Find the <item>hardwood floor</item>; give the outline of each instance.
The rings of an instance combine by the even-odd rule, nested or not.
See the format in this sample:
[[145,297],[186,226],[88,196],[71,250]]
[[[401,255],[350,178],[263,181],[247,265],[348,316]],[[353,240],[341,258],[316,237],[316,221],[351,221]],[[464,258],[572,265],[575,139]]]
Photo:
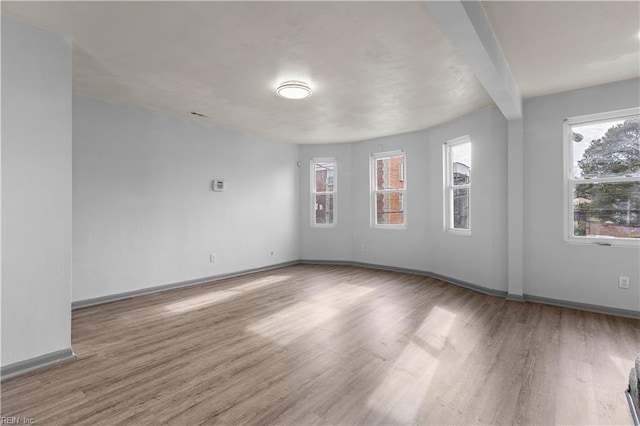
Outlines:
[[537,304],[512,302],[471,291],[427,277],[344,266],[298,265],[237,278],[80,309],[73,312],[72,338],[77,360],[6,381],[2,386],[2,416],[32,417],[38,424],[129,425],[273,424],[632,424],[624,393],[633,358],[640,350],[640,321]]

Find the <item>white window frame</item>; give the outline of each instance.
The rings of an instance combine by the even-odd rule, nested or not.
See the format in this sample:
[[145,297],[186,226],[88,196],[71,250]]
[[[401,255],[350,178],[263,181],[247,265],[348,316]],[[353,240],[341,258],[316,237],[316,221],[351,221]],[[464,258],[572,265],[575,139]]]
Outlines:
[[632,108],[601,113],[579,116],[568,118],[563,121],[563,136],[564,178],[564,238],[565,242],[573,244],[594,244],[608,246],[617,246],[640,247],[640,239],[603,236],[594,237],[574,235],[574,216],[573,193],[574,185],[581,183],[611,183],[640,182],[640,177],[617,177],[578,179],[573,178],[573,157],[571,127],[580,124],[588,124],[617,119],[623,120],[628,117],[640,115],[640,107]]
[[[455,146],[469,143],[470,146],[471,158],[473,158],[473,145],[469,135],[465,135],[448,141],[443,144],[443,161],[444,165],[443,169],[444,173],[443,182],[444,189],[443,194],[443,230],[448,233],[458,235],[471,236],[472,222],[471,196],[472,192],[471,187],[473,180],[471,176],[470,183],[461,185],[453,185],[453,175],[452,170],[453,166],[451,150]],[[453,217],[454,211],[453,205],[454,201],[453,193],[455,189],[464,189],[468,189],[469,198],[468,219],[468,229],[456,228],[453,227],[454,223]],[[473,165],[473,160],[470,161]]]
[[[370,159],[370,227],[382,229],[406,229],[407,225],[407,183],[406,162],[407,158],[404,150],[389,151],[376,153],[371,154]],[[403,196],[403,218],[404,220],[402,224],[378,224],[376,211],[377,207],[376,196],[379,193],[391,193],[398,192]],[[377,190],[377,168],[376,164],[377,160],[398,156],[403,156],[402,180],[398,180],[404,184],[403,189],[393,189]]]
[[[336,227],[338,218],[337,213],[338,179],[337,175],[338,171],[338,163],[336,157],[324,157],[322,158],[312,158],[310,162],[310,192],[311,196],[310,203],[310,222],[312,227],[325,228]],[[317,163],[333,163],[334,167],[333,172],[333,191],[316,192],[316,187],[315,172]],[[316,195],[333,195],[333,223],[316,223],[316,216],[315,211],[316,205]]]

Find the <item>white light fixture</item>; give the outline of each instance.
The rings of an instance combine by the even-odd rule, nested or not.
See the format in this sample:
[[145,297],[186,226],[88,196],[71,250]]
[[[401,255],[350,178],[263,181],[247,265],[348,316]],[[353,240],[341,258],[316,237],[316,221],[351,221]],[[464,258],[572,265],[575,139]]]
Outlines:
[[310,96],[312,92],[308,84],[300,81],[287,81],[282,83],[278,86],[276,91],[279,96],[289,99],[302,99]]

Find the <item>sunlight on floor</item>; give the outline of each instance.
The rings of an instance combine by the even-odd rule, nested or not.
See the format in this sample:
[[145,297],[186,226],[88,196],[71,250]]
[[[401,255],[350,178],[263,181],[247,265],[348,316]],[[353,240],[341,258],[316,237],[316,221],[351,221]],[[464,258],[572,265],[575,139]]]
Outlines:
[[[562,362],[566,367],[559,376],[564,376],[559,387],[557,387],[555,403],[556,407],[555,420],[555,424],[598,424],[598,398],[595,391],[602,392],[601,388],[597,387],[597,383],[594,379],[594,370],[592,364],[570,357]],[[622,397],[622,391],[623,387],[621,385],[620,396]]]
[[450,330],[454,323],[456,316],[455,314],[442,308],[435,306],[426,319],[422,323],[415,333],[412,340],[422,346],[427,345],[430,351],[441,351],[445,348]]
[[165,309],[173,313],[182,313],[194,310],[220,302],[230,298],[236,296],[270,285],[285,281],[291,277],[288,275],[270,275],[270,276],[251,281],[251,282],[233,287],[223,290],[213,290],[205,294],[182,300],[165,306]]
[[282,345],[286,345],[310,331],[338,314],[340,310],[330,307],[303,301],[297,303],[292,306],[247,327],[247,330],[271,339]]
[[370,396],[367,401],[367,406],[390,418],[395,423],[412,423],[421,406],[429,388],[430,383],[436,373],[439,362],[437,356],[445,347],[447,336],[455,320],[456,315],[442,308],[435,306],[415,332],[410,341],[396,360],[383,381]]
[[348,307],[373,290],[371,288],[341,283],[314,296],[308,301],[302,301],[248,326],[247,330],[268,338],[282,345],[286,345],[336,316],[344,309]]
[[367,294],[373,291],[374,289],[367,287],[343,283],[336,284],[329,289],[321,292],[311,297],[312,303],[326,304],[332,307],[344,308],[351,305]]
[[616,368],[624,378],[628,378],[631,368],[635,365],[633,358],[622,358],[614,356],[610,356],[611,361]]
[[394,423],[411,423],[418,411],[427,392],[430,382],[436,371],[439,361],[413,342],[409,342],[392,367],[382,383],[375,390],[367,400],[368,407],[390,417]]
[[407,317],[411,312],[410,308],[405,305],[396,304],[384,298],[383,302],[379,302],[375,305],[375,309],[372,310],[372,314],[367,316],[366,326],[374,332],[380,332],[389,329],[396,323],[402,319]]

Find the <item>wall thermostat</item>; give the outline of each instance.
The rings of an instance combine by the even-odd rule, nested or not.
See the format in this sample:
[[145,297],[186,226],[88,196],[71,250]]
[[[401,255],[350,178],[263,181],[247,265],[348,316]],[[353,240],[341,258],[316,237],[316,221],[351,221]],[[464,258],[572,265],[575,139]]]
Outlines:
[[221,192],[225,190],[225,182],[226,181],[217,179],[212,181],[212,187],[213,191],[217,192]]

